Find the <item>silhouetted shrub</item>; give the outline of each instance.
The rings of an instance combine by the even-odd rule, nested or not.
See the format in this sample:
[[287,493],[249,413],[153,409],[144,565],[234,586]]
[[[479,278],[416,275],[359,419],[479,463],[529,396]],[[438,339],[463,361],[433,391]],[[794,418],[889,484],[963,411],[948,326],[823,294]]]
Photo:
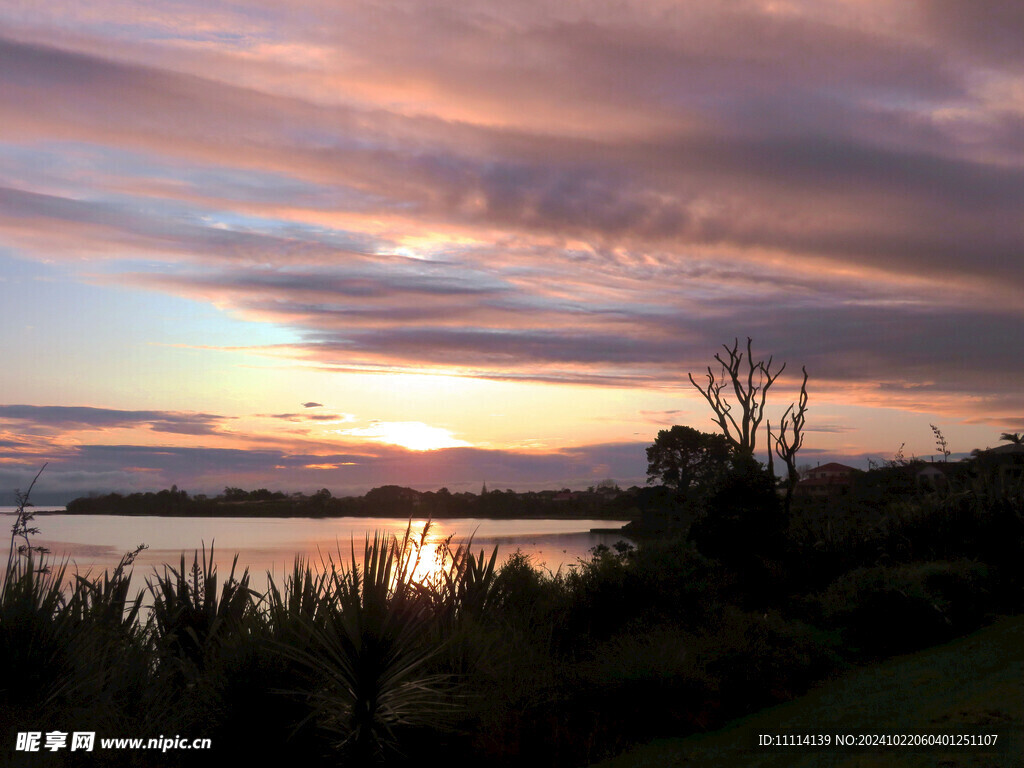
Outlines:
[[720,562],[706,557],[697,551],[693,543],[681,537],[647,540],[629,556],[630,575],[637,581],[652,624],[671,622],[686,626],[697,626],[719,611],[735,579]]
[[931,495],[889,503],[883,510],[862,510],[840,514],[821,508],[808,507],[794,512],[789,529],[789,556],[787,564],[794,578],[808,590],[821,589],[847,571],[878,565],[967,558],[982,561],[999,572],[992,589],[1002,610],[1018,610],[1024,603],[1024,575],[1018,565],[1024,556],[1024,504],[1010,499],[962,493],[948,496]]
[[837,579],[818,599],[822,620],[826,625],[840,630],[851,649],[872,655],[881,655],[904,652],[939,642],[976,627],[982,622],[991,603],[987,589],[989,578],[988,569],[981,563],[962,560],[954,562],[933,562],[907,566],[862,568],[852,571]]
[[717,688],[717,682],[706,673],[706,658],[696,651],[699,645],[693,633],[674,626],[656,626],[642,633],[622,633],[599,645],[588,660],[578,666],[580,689],[591,706],[612,718],[619,737],[638,741],[697,728],[705,724],[706,709]]
[[842,664],[835,637],[812,626],[783,618],[778,612],[750,613],[731,609],[724,612],[720,621],[703,636],[701,645],[694,649],[707,658],[706,669],[708,676],[717,682],[718,706],[730,717],[803,693],[813,683],[832,672]]
[[785,546],[786,518],[773,481],[756,461],[748,461],[739,464],[733,471],[722,477],[709,495],[706,506],[691,527],[689,535],[701,553],[720,560],[741,573],[756,576],[763,582],[764,561],[782,558]]
[[886,550],[892,557],[926,559],[951,559],[959,557],[980,558],[997,566],[1015,566],[1024,554],[1024,504],[1011,499],[966,493],[947,497],[929,496],[893,508],[891,534]]

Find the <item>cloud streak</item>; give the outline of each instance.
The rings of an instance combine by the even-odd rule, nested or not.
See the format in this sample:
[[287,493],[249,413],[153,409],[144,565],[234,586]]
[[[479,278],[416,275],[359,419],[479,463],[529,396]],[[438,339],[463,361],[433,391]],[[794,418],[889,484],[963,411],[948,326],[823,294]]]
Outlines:
[[145,427],[155,432],[185,435],[215,435],[228,417],[202,413],[189,413],[162,411],[132,411],[76,406],[0,405],[0,421],[24,430],[41,430],[45,432],[62,432],[74,430],[105,430],[123,428]]

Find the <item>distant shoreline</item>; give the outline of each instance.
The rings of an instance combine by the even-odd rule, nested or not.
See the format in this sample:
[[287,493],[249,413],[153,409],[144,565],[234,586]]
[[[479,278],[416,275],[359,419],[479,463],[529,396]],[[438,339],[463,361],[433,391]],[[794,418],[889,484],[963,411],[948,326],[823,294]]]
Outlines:
[[420,491],[405,487],[390,485],[373,489],[362,496],[334,497],[328,489],[322,489],[314,494],[288,494],[263,488],[249,491],[228,487],[219,496],[192,495],[175,487],[155,492],[79,497],[67,503],[62,510],[32,510],[36,514],[101,515],[177,518],[329,519],[334,518],[414,518],[442,520],[468,518],[499,520],[551,520],[632,521],[640,517],[640,495],[649,492],[635,487],[622,492],[617,486],[595,486],[584,492],[566,489],[523,493],[483,489],[480,494]]
[[[32,514],[41,516],[46,515],[68,515],[78,517],[95,516],[142,517],[184,518],[204,519],[231,518],[269,518],[324,519],[369,518],[379,519],[400,518],[442,520],[463,519],[510,520],[531,520],[535,519],[556,520],[622,520],[622,517],[606,517],[599,514],[578,515],[570,514],[550,514],[546,513],[505,515],[489,514],[418,514],[406,515],[390,513],[330,514],[310,514],[306,512],[283,513],[277,512],[257,513],[252,510],[240,510],[235,512],[192,514],[187,513],[173,514],[143,511],[109,511],[69,512],[65,510],[33,510]],[[620,528],[599,528],[592,531],[603,533],[618,533]]]

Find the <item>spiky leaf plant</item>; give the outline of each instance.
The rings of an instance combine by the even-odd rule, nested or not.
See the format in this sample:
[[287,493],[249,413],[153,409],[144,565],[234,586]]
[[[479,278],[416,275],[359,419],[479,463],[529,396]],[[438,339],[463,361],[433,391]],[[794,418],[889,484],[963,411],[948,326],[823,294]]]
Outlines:
[[378,533],[365,541],[362,565],[358,564],[352,543],[350,564],[332,570],[332,600],[322,626],[306,621],[313,643],[308,651],[292,651],[293,655],[319,674],[320,683],[310,697],[316,705],[321,725],[332,733],[342,758],[356,764],[381,763],[402,752],[402,733],[411,728],[440,726],[450,709],[451,677],[431,671],[430,663],[439,650],[433,631],[435,616],[433,596],[429,587],[414,578],[424,534],[418,543],[407,530],[403,539]]
[[495,598],[496,564],[498,549],[496,545],[488,559],[481,548],[478,556],[472,553],[472,539],[451,552],[451,562],[441,569],[442,587],[440,594],[442,604],[453,609],[454,618],[470,617],[479,618],[492,604]]
[[264,626],[265,633],[270,639],[283,641],[304,646],[308,644],[307,631],[309,626],[323,627],[331,597],[333,581],[331,566],[325,563],[318,571],[301,558],[296,558],[291,573],[284,578],[282,587],[278,587],[272,573],[267,572],[268,588],[260,601],[259,614]]
[[54,568],[42,567],[30,555],[10,559],[0,591],[0,722],[10,724],[27,723],[46,712],[57,712],[67,701],[73,680],[70,642],[73,630],[63,591],[66,562]]
[[69,589],[66,612],[73,634],[73,659],[75,670],[75,699],[82,713],[76,716],[76,722],[94,727],[125,731],[143,726],[150,717],[160,715],[149,700],[152,653],[140,616],[143,597],[142,589],[131,597],[131,565],[141,548],[124,556],[114,571],[95,577],[78,574]]
[[253,593],[250,589],[248,568],[237,580],[235,576],[238,556],[234,557],[229,575],[218,594],[218,576],[212,546],[208,556],[204,546],[202,559],[195,552],[191,568],[186,571],[185,556],[181,556],[179,568],[165,566],[163,574],[158,573],[146,585],[153,598],[151,620],[161,664],[188,676],[202,670],[220,645],[245,626],[244,622],[253,609]]

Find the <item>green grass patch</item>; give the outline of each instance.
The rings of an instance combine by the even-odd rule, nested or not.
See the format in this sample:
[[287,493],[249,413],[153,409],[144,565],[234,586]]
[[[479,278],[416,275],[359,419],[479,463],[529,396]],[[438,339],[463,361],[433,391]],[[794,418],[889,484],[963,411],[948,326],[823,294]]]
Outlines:
[[[1024,763],[1024,616],[1008,619],[953,642],[858,670],[823,684],[801,698],[760,712],[717,731],[678,739],[661,739],[599,764],[600,768],[666,768],[670,766],[740,766],[754,768],[871,767],[888,768],[1009,768]],[[759,734],[926,734],[998,734],[997,747],[860,747],[758,747]]]

